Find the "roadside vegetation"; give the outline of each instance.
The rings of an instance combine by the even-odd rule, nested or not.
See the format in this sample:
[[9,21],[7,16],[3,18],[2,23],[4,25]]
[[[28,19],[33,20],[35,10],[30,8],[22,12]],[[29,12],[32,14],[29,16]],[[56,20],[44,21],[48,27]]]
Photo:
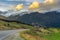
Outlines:
[[41,27],[37,28],[33,27],[35,28],[22,32],[20,36],[22,36],[22,38],[24,38],[26,40],[60,40],[60,28],[49,28]]

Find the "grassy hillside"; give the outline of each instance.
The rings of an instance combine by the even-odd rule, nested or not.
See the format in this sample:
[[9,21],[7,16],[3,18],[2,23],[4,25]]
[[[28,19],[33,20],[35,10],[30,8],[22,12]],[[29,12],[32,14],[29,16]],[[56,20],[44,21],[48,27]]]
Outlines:
[[9,29],[18,29],[25,28],[23,29],[28,28],[32,28],[32,26],[30,25],[25,24],[16,22],[9,22],[5,20],[1,19],[3,20],[0,20],[0,30],[4,29],[2,30]]
[[45,28],[47,29],[43,28],[40,28],[36,30],[35,28],[27,31],[22,32],[21,35],[25,40],[60,40],[60,28]]

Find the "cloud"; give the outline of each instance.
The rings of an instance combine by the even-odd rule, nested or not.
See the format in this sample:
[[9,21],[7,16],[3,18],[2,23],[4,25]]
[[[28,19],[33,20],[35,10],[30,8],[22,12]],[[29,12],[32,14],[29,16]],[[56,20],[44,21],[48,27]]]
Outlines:
[[5,0],[8,1],[21,1],[19,0]]
[[19,4],[16,6],[16,10],[18,10],[18,11],[23,9],[24,7],[24,5],[23,4]]
[[60,9],[60,1],[58,0],[46,0],[41,4],[41,8],[39,9],[43,10],[47,10],[47,11],[51,10],[55,10]]
[[47,4],[51,4],[55,3],[55,0],[45,0],[44,3]]
[[[36,0],[8,0],[11,1],[20,1],[21,2],[21,3],[20,3],[16,5],[17,4],[13,4],[10,2],[11,4],[4,2],[0,2],[0,9],[1,11],[5,11],[9,10],[6,15],[7,16],[13,15],[21,12],[25,12],[26,11],[31,12],[29,11],[33,12],[32,11],[44,12],[56,10],[60,10],[60,0],[46,0],[42,2],[39,1],[41,0],[36,1],[38,0],[34,1]],[[18,10],[20,10],[20,11],[19,12],[14,9],[16,8]],[[22,5],[24,2],[24,5],[21,6],[21,4],[22,3]],[[29,7],[31,10],[28,10]],[[21,9],[23,10],[21,10],[19,9]],[[15,2],[13,2],[13,3],[14,3]],[[17,3],[18,2],[16,2],[16,3]],[[27,6],[26,7],[26,5],[27,5]],[[35,10],[32,10],[33,9]],[[17,12],[18,13],[16,13],[16,12]]]
[[2,2],[0,2],[0,11],[7,11],[8,10],[10,5],[6,4]]
[[[38,8],[35,10],[32,11],[36,11],[43,12],[48,11],[52,11],[60,9],[60,0],[46,0],[41,3],[40,4],[39,8]],[[37,2],[39,3],[38,0]]]
[[[5,9],[7,10],[11,8],[11,9],[15,9],[13,7],[16,7],[17,4],[20,4],[23,3],[24,4],[24,9],[27,9],[30,8],[30,9],[38,9],[36,11],[39,11],[39,12],[41,11],[44,12],[45,11],[57,10],[60,9],[60,0],[45,0],[45,1],[41,2],[41,0],[6,0],[6,1],[13,1],[13,4],[11,2],[10,3],[7,3],[7,2],[0,2],[0,8],[4,9],[5,10]],[[16,3],[14,1],[16,1]],[[17,2],[17,1],[19,1]],[[20,3],[20,2],[22,2]],[[19,2],[19,3],[18,3]],[[10,3],[11,3],[11,4]],[[17,3],[17,4],[16,3]],[[36,4],[36,5],[35,5]],[[11,7],[12,6],[12,7]],[[34,10],[35,11],[35,10]]]
[[35,1],[30,5],[29,5],[28,9],[36,9],[40,7],[40,3],[36,1]]
[[15,10],[14,8],[16,7],[16,4],[11,4],[4,2],[0,2],[0,11],[4,11],[7,10],[5,11],[12,10],[14,9]]

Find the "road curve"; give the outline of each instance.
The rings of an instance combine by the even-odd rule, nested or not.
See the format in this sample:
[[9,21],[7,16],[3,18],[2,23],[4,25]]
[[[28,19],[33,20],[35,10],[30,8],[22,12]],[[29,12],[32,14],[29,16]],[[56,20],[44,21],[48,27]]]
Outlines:
[[9,36],[17,33],[23,31],[27,29],[21,29],[19,30],[10,30],[0,31],[0,40],[3,40]]

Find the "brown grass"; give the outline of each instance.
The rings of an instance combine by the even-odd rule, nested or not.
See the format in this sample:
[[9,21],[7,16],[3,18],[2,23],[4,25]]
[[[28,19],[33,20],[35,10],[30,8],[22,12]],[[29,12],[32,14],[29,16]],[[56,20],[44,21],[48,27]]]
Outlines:
[[44,38],[37,36],[33,36],[29,34],[22,34],[23,38],[25,38],[27,40],[46,40]]

